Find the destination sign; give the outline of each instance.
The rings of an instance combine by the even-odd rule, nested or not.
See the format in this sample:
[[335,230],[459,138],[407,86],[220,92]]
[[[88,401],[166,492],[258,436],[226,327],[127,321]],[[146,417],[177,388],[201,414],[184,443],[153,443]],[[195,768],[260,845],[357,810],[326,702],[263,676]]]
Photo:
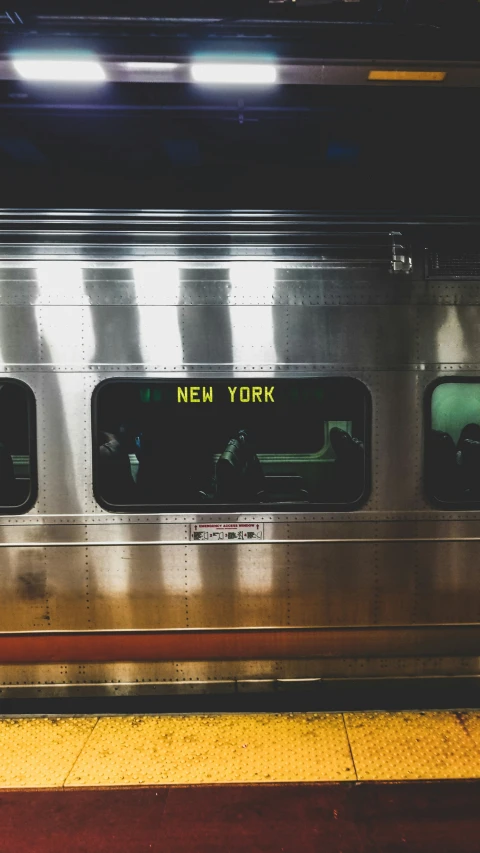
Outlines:
[[299,404],[316,405],[325,401],[324,385],[319,380],[300,380],[292,381],[281,379],[274,383],[245,380],[237,382],[226,379],[203,382],[199,379],[173,383],[170,379],[160,384],[143,385],[139,390],[141,403],[158,403],[183,407],[208,406],[213,404],[230,407],[230,405],[242,407],[249,404],[256,406],[261,405],[269,407],[273,404],[290,406]]
[[240,386],[234,385],[220,386],[216,388],[214,393],[214,386],[190,386],[177,386],[177,403],[213,403],[214,396],[221,395],[224,401],[246,403],[271,403],[275,402],[274,397],[275,386]]

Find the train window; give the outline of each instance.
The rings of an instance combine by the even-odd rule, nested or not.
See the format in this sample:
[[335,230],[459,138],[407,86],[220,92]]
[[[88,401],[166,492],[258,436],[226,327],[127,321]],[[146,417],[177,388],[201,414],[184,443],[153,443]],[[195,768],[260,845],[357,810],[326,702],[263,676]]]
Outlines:
[[0,379],[0,512],[4,514],[15,514],[27,511],[33,504],[36,498],[36,460],[35,437],[35,404],[33,392],[26,384],[10,379]]
[[427,491],[430,497],[439,503],[451,506],[480,505],[480,379],[461,377],[437,383],[430,392],[427,419],[425,458],[425,472]]
[[96,499],[106,508],[112,510],[122,507],[163,510],[222,511],[229,509],[275,509],[329,507],[342,509],[359,505],[367,490],[366,446],[368,442],[369,394],[362,382],[349,378],[277,379],[263,376],[249,380],[213,379],[148,381],[107,380],[97,388],[93,402],[94,484]]

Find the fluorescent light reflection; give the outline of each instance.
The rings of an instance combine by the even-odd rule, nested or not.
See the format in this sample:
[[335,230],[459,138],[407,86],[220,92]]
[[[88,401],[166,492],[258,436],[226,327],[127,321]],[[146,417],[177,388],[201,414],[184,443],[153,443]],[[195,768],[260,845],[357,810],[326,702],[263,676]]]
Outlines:
[[182,601],[184,596],[199,594],[210,577],[211,583],[211,573],[205,566],[205,562],[201,555],[203,545],[194,545],[186,546],[185,554],[186,560],[165,560],[156,565],[160,585],[163,590],[167,590],[170,595],[181,596]]
[[[271,593],[274,587],[274,567],[276,563],[272,546],[265,544],[259,552],[260,556],[260,560],[254,560],[247,552],[243,557],[239,555],[238,562],[238,566],[236,570],[236,583],[238,591],[251,596],[263,596]],[[265,602],[267,610],[270,607],[269,600]]]
[[239,84],[268,85],[276,83],[277,77],[277,68],[271,64],[229,63],[194,63],[191,67],[192,78],[195,82],[220,85],[235,85]]
[[69,307],[81,304],[84,296],[83,281],[83,265],[76,261],[45,261],[38,263],[36,271],[39,288],[38,293],[37,303],[47,305],[64,305]]
[[182,346],[178,320],[177,304],[179,299],[180,283],[180,268],[175,262],[140,262],[133,265],[133,272],[136,290],[140,325],[141,347],[145,363],[161,362],[168,364],[176,364],[182,360]]
[[231,284],[235,289],[234,304],[230,306],[230,312],[234,361],[240,363],[276,363],[276,356],[272,304],[272,297],[275,284],[275,265],[268,261],[260,262],[233,262],[229,270]]
[[[83,306],[83,267],[79,261],[54,262],[39,262],[37,269],[38,297],[35,309],[38,330],[41,337],[42,365],[53,364],[72,367],[88,363],[94,341],[91,326],[87,321],[89,309]],[[44,417],[52,434],[57,435],[58,446],[55,452],[61,471],[56,487],[47,500],[51,512],[65,512],[65,506],[78,505],[79,509],[85,508],[84,500],[85,492],[85,459],[83,454],[73,450],[72,437],[78,435],[79,425],[85,422],[85,387],[83,382],[74,382],[70,373],[59,372],[49,378],[58,396],[58,404],[51,409],[43,398],[38,401],[40,423]]]
[[134,71],[144,71],[150,73],[174,70],[178,67],[178,63],[145,61],[133,61],[129,62],[120,63],[125,70]]
[[436,329],[436,335],[435,348],[436,352],[435,359],[440,362],[449,363],[455,362],[460,363],[468,362],[469,358],[469,351],[468,344],[465,338],[465,330],[455,307],[453,314],[450,310],[445,315],[446,320]]
[[94,339],[91,322],[88,322],[90,311],[82,305],[85,299],[82,264],[76,261],[54,262],[45,261],[38,264],[37,271],[38,291],[37,306],[39,321],[52,361],[61,364],[80,364],[89,361],[94,348]]
[[15,59],[12,64],[19,76],[26,80],[35,81],[53,81],[61,83],[78,82],[101,82],[106,80],[106,74],[101,64],[97,61],[92,60],[54,59]]
[[[113,547],[101,548],[101,578],[97,576],[96,583],[97,594],[103,599],[102,603],[106,613],[111,608],[111,612],[117,610],[119,597],[121,598],[122,618],[127,619],[133,603],[131,598],[132,580],[136,573],[138,556],[135,552],[135,544]],[[128,525],[120,525],[115,531],[117,539],[131,539],[131,533]]]

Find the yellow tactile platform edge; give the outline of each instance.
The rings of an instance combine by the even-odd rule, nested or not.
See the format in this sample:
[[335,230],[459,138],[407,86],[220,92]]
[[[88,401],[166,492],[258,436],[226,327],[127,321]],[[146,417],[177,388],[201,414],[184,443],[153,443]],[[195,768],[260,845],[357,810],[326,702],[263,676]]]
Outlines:
[[97,718],[63,718],[53,719],[47,718],[29,719],[14,718],[0,720],[0,788],[47,787],[61,787],[95,726],[97,722]]
[[225,714],[207,716],[104,718],[100,720],[67,780],[67,786],[115,785],[120,784],[147,785],[155,784],[244,783],[335,780],[356,780],[342,714]]
[[0,788],[118,787],[122,786],[251,783],[388,781],[480,778],[480,712],[475,711],[393,712],[254,714],[213,714],[174,716],[39,718],[0,718]]
[[480,778],[480,747],[468,727],[468,715],[453,712],[425,711],[395,713],[381,712],[344,715],[358,779],[362,781],[387,780],[417,780]]

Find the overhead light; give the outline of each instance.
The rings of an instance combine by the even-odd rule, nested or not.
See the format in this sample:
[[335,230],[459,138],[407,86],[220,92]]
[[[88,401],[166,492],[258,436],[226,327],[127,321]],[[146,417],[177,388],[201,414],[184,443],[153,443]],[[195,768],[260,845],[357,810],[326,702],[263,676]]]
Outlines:
[[90,59],[61,59],[27,58],[17,58],[12,60],[15,70],[23,79],[33,81],[53,81],[61,83],[78,82],[100,82],[106,80],[106,75],[102,66],[98,61]]
[[122,63],[122,67],[126,69],[126,70],[151,72],[153,73],[172,70],[178,68],[178,63],[169,62],[147,61],[130,61]]
[[277,79],[277,70],[274,65],[265,63],[252,64],[248,63],[218,63],[194,63],[191,67],[192,78],[195,82],[220,85],[230,85],[247,84],[251,85],[274,84]]
[[368,75],[369,80],[379,81],[428,82],[442,82],[446,77],[446,71],[440,71],[392,70],[371,70]]

